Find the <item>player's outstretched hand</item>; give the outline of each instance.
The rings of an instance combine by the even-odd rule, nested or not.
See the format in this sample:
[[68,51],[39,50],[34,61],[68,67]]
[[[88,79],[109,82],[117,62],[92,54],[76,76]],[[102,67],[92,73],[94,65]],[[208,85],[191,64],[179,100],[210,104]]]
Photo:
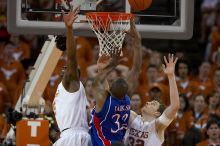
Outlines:
[[141,43],[141,37],[139,33],[136,28],[135,24],[135,20],[133,19],[131,19],[130,22],[130,29],[127,33],[128,35],[132,37],[135,44],[137,43]]
[[167,59],[166,56],[164,56],[164,60],[165,64],[163,64],[163,70],[165,74],[169,77],[170,76],[175,76],[175,65],[178,59],[179,58],[174,58],[174,54],[168,54],[168,55]]
[[79,7],[77,7],[77,8],[72,11],[71,11],[67,14],[64,13],[64,11],[62,11],[64,22],[66,27],[68,28],[72,28],[73,23],[74,23],[78,16],[79,11]]

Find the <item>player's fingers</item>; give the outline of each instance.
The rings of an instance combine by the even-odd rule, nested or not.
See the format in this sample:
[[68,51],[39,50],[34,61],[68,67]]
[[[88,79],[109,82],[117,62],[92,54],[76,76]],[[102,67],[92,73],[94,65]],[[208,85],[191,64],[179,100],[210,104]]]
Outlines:
[[135,33],[136,30],[136,26],[134,21],[132,19],[131,21],[130,24],[131,22],[130,27],[130,31],[131,33]]
[[169,64],[168,63],[166,56],[164,56],[164,60],[165,64]]
[[171,59],[170,57],[171,60],[169,61],[173,62],[174,58],[174,54],[171,54]]
[[62,12],[62,16],[64,17],[65,13],[63,9],[61,12]]
[[76,12],[74,12],[71,17],[71,21],[75,21],[78,17],[78,13]]
[[172,61],[171,60],[171,54],[169,52],[168,57],[168,62]]
[[135,23],[134,19],[131,19],[130,22],[131,28],[135,28]]
[[178,57],[176,57],[174,61],[174,63],[175,65],[178,59]]
[[165,73],[166,66],[163,64],[162,65],[162,68]]
[[126,31],[124,32],[130,36],[130,37],[134,38],[134,33],[133,35],[130,31]]
[[96,6],[97,6],[103,2],[103,0],[99,0],[96,2]]
[[80,10],[80,6],[76,7],[73,11],[75,13],[79,13]]
[[74,21],[79,17],[77,16],[76,16],[72,18],[72,21]]

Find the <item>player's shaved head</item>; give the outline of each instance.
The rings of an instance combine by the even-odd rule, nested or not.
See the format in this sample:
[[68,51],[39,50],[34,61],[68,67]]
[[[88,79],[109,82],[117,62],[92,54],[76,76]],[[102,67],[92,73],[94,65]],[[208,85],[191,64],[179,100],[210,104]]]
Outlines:
[[122,99],[123,99],[125,95],[126,95],[128,90],[128,86],[127,82],[123,79],[121,78],[119,78],[114,81],[113,82],[110,89],[112,95],[117,98]]

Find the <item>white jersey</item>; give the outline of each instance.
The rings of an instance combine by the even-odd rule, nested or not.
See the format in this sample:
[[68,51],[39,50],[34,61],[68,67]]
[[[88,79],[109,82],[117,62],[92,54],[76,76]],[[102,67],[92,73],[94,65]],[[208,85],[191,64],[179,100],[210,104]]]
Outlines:
[[82,83],[80,81],[80,86],[79,90],[73,93],[68,93],[63,86],[62,81],[58,86],[53,106],[54,106],[54,110],[57,123],[59,128],[61,132],[61,138],[53,145],[56,146],[71,146],[75,145],[80,146],[86,146],[90,145],[90,136],[88,133],[89,127],[88,127],[86,106],[87,102],[87,100],[85,90]]
[[131,124],[126,132],[125,139],[124,137],[124,142],[126,146],[137,146],[135,145],[142,146],[161,146],[163,142],[164,141],[161,141],[157,134],[155,124],[155,120],[154,120],[150,122],[143,122],[143,121],[140,115],[138,115]]

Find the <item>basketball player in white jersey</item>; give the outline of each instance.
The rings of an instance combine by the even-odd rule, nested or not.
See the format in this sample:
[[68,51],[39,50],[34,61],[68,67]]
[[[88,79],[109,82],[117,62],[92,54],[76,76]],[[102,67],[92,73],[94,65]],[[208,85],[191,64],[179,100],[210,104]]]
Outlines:
[[164,140],[164,134],[165,130],[173,120],[174,119],[179,108],[179,95],[176,83],[175,76],[175,65],[177,61],[177,57],[175,60],[173,53],[171,56],[169,53],[168,60],[164,56],[164,60],[166,65],[167,66],[163,65],[163,70],[166,75],[167,75],[169,81],[170,95],[170,105],[166,108],[164,112],[161,112],[162,107],[161,103],[155,100],[146,103],[146,105],[142,108],[141,113],[142,111],[142,116],[135,114],[137,113],[131,112],[131,116],[129,120],[129,127],[126,133],[124,140],[125,145],[128,146],[161,146]]
[[67,55],[67,67],[65,71],[64,77],[62,81],[58,86],[55,99],[54,100],[54,111],[58,126],[61,132],[60,138],[53,146],[91,146],[90,136],[88,133],[88,128],[86,106],[87,100],[85,90],[82,83],[79,79],[79,72],[76,57],[76,46],[73,33],[73,28],[72,26],[78,15],[79,8],[74,9],[76,10],[70,12],[66,15],[63,14],[66,29],[66,33],[67,41],[66,39]]

